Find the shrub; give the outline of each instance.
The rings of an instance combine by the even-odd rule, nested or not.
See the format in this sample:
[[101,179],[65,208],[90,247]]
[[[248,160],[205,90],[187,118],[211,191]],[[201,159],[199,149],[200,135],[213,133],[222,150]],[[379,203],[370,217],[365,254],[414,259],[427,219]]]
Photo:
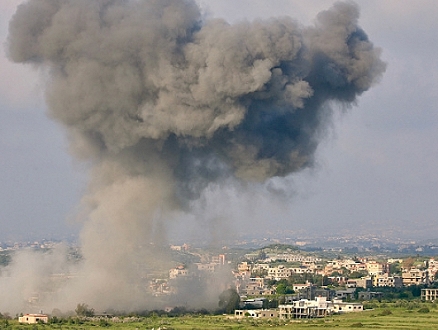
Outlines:
[[387,309],[383,310],[380,314],[379,312],[379,316],[385,316],[390,315],[392,314],[391,310]]
[[359,327],[363,327],[364,325],[360,322],[355,323],[351,324],[351,327],[355,327],[353,328]]
[[407,305],[407,307],[406,305],[407,310],[413,310],[415,308],[419,308],[420,306],[420,304],[419,303],[414,301],[410,301]]
[[430,311],[428,307],[423,307],[419,309],[418,312],[421,313],[429,313]]
[[99,321],[99,326],[102,327],[109,327],[112,325],[105,319],[101,318]]

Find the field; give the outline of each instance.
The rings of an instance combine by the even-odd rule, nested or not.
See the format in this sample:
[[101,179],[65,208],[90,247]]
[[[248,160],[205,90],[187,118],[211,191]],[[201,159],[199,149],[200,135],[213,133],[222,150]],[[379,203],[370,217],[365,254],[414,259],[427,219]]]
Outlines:
[[77,330],[82,329],[86,330],[99,328],[114,329],[150,329],[159,330],[201,330],[205,329],[216,330],[273,329],[351,329],[355,328],[368,329],[403,329],[410,330],[419,329],[424,330],[438,329],[438,311],[433,304],[423,304],[419,307],[405,306],[396,306],[392,303],[362,312],[331,316],[323,319],[303,320],[286,320],[288,321],[246,318],[239,320],[226,316],[207,316],[151,317],[134,320],[125,318],[125,323],[115,323],[103,321],[88,321],[81,324],[75,324],[71,321],[62,323],[42,325],[20,325],[14,320],[9,320],[6,324],[3,319],[0,324],[0,329],[66,329]]

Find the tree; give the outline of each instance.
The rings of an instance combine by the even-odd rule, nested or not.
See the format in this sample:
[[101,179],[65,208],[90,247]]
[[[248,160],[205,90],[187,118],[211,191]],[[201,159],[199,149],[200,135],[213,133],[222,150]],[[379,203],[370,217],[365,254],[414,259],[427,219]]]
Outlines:
[[276,288],[276,293],[279,294],[290,294],[294,293],[293,287],[290,286],[285,283],[279,283]]
[[240,304],[240,297],[236,290],[232,288],[229,288],[221,293],[219,296],[219,308],[225,313],[229,314],[233,314],[235,310],[239,308]]
[[94,310],[93,308],[89,308],[87,304],[81,303],[83,304],[78,304],[76,309],[75,310],[77,316],[84,317],[89,317],[94,316]]
[[367,272],[365,271],[354,271],[350,273],[349,278],[360,278],[366,276],[367,276]]
[[394,262],[396,263],[391,263],[389,266],[389,270],[391,275],[402,275],[402,273],[401,264],[398,262]]
[[402,263],[403,268],[407,269],[411,269],[413,266],[415,262],[415,259],[413,257],[409,257],[409,258],[404,259]]

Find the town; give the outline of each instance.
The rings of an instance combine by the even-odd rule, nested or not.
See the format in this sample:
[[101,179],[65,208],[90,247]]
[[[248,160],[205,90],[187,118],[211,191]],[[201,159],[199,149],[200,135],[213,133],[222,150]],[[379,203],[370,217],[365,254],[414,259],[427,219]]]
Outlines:
[[[223,246],[215,249],[193,247],[188,244],[172,245],[168,247],[173,259],[174,267],[165,272],[161,270],[151,271],[145,278],[145,287],[152,296],[170,302],[184,282],[199,278],[210,279],[210,283],[214,283],[216,274],[225,274],[229,280],[222,290],[229,293],[219,304],[217,311],[233,315],[237,318],[247,317],[256,318],[303,319],[322,318],[334,314],[364,311],[364,304],[374,301],[397,299],[415,299],[425,301],[435,301],[438,295],[438,262],[433,255],[421,254],[417,251],[433,251],[434,247],[416,247],[414,255],[392,256],[375,249],[361,252],[350,247],[342,249],[304,249],[297,245],[274,243],[255,249],[247,249]],[[55,246],[57,242],[45,241],[26,243],[1,244],[0,256],[1,266],[7,266],[14,252],[24,249],[47,251]],[[19,319],[24,323],[47,322],[50,315],[42,314],[25,314]],[[39,294],[35,293],[29,300],[29,310],[38,306]],[[164,308],[165,313],[180,309],[187,310],[187,306],[170,305]],[[71,247],[70,253],[80,259],[80,248]],[[71,277],[75,274],[53,274],[52,277]]]
[[[383,258],[379,256],[343,258],[339,256],[335,259],[327,259],[312,253],[303,253],[296,247],[280,244],[274,244],[251,253],[246,253],[232,270],[235,288],[240,298],[239,309],[234,310],[237,316],[296,318],[307,318],[322,317],[335,313],[358,312],[363,310],[363,302],[391,297],[404,298],[420,298],[425,301],[435,301],[438,291],[434,285],[438,277],[438,261],[430,257]],[[169,271],[169,282],[162,282],[159,287],[153,287],[156,294],[171,293],[171,285],[166,285],[174,278],[191,276],[188,268],[181,265]],[[202,271],[213,272],[227,265],[227,253],[211,257],[211,263],[196,263],[197,270]],[[188,246],[172,246],[173,249],[184,249]]]

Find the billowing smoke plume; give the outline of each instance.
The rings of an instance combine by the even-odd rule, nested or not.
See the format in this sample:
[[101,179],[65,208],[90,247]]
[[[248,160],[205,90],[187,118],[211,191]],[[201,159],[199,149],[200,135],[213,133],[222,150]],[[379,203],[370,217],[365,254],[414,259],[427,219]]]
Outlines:
[[170,210],[186,209],[209,184],[229,178],[237,180],[261,182],[275,176],[284,176],[310,166],[322,131],[330,117],[329,101],[351,104],[377,80],[385,68],[376,49],[358,25],[359,8],[353,3],[339,3],[318,15],[314,27],[302,27],[289,17],[275,18],[231,25],[220,19],[205,20],[193,0],[31,0],[20,6],[10,24],[8,46],[9,56],[14,62],[28,63],[44,68],[49,74],[46,96],[50,116],[67,128],[74,156],[92,163],[91,180],[82,204],[86,207],[84,228],[81,236],[84,259],[81,281],[70,285],[73,302],[85,301],[91,305],[104,308],[120,304],[138,306],[143,303],[136,286],[140,263],[150,263],[157,251],[138,247],[157,246],[165,239],[162,223]]

